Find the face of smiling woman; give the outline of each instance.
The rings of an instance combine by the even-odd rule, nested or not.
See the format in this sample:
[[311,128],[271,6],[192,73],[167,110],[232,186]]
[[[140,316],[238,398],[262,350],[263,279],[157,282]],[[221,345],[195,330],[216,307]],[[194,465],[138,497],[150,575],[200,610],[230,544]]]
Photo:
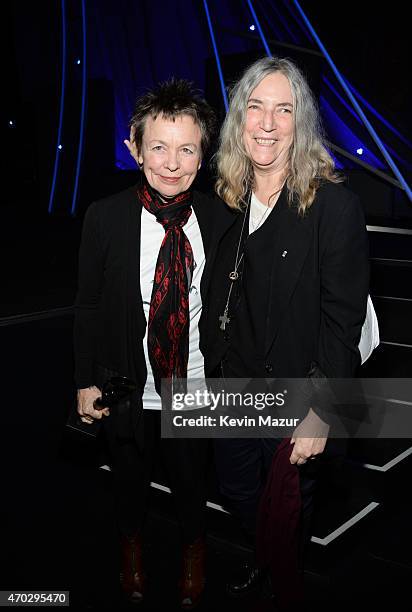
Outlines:
[[248,100],[245,126],[244,131],[244,144],[254,167],[256,171],[267,173],[277,172],[285,167],[288,161],[289,149],[292,143],[294,126],[293,115],[293,101],[292,94],[288,79],[281,72],[275,72],[265,77],[252,92]]
[[180,115],[173,119],[159,116],[154,120],[150,115],[147,119],[142,139],[142,144],[138,159],[139,163],[143,165],[143,170],[150,185],[166,198],[173,197],[189,188],[197,174],[201,161],[201,130],[190,115]]

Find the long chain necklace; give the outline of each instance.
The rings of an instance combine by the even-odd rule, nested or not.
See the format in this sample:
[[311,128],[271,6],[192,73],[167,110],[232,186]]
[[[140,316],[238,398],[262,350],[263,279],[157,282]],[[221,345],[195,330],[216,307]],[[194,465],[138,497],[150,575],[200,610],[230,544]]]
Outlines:
[[[221,330],[225,331],[227,325],[231,320],[229,316],[228,316],[230,299],[234,284],[238,280],[239,276],[238,269],[244,257],[244,250],[239,258],[240,245],[241,246],[245,223],[251,204],[251,198],[252,194],[250,194],[248,204],[244,216],[240,235],[237,247],[234,268],[229,274],[229,279],[231,281],[225,306],[223,315],[219,316],[220,326]],[[261,225],[264,219],[272,207],[268,206],[259,221],[258,225],[252,229],[256,231]],[[283,183],[280,189],[273,193],[274,196],[281,191],[283,187]]]
[[239,259],[240,246],[242,241],[243,234],[248,211],[250,206],[250,195],[247,209],[244,215],[241,231],[237,247],[234,268],[229,274],[229,278],[231,282],[230,285],[225,307],[224,310],[223,315],[219,316],[220,325],[220,329],[224,331],[226,329],[226,325],[230,322],[230,318],[228,316],[228,312],[230,299],[234,284],[234,282],[238,280],[239,276],[238,269],[243,259],[244,253],[243,251]]

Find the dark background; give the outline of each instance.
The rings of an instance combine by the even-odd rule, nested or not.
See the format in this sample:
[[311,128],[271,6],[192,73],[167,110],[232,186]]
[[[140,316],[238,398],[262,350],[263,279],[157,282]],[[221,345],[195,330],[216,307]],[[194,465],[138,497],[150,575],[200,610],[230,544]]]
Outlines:
[[[1,203],[1,285],[2,407],[0,421],[4,500],[0,520],[3,527],[0,560],[5,563],[1,588],[71,588],[87,610],[90,601],[112,601],[117,585],[109,475],[97,469],[105,450],[65,439],[64,426],[73,398],[72,307],[76,289],[77,255],[84,212],[92,201],[133,184],[138,173],[123,143],[136,96],[159,81],[174,75],[194,81],[223,119],[224,106],[202,0],[71,0],[64,3],[48,0],[40,2],[6,2],[2,7],[3,38],[6,42],[2,75],[4,172]],[[313,536],[325,537],[373,502],[380,505],[328,548],[312,543],[307,575],[315,610],[328,592],[334,610],[344,598],[352,608],[362,592],[371,607],[400,601],[411,579],[410,440],[396,439],[352,443],[343,470],[329,474]],[[410,21],[406,3],[379,6],[373,2],[302,2],[302,7],[341,72],[383,118],[397,130],[398,136],[368,110],[367,115],[410,185],[411,177]],[[412,370],[412,234],[370,231],[371,291],[380,324],[381,344],[361,371],[363,377],[410,377]],[[364,148],[363,161],[394,178],[374,143],[346,104],[346,98],[307,31],[297,19],[293,3],[286,0],[256,0],[252,3],[274,53],[294,58],[306,72],[317,95],[329,140],[355,157],[358,147]],[[245,65],[265,54],[246,2],[238,0],[209,0],[208,4],[227,86],[240,75]],[[400,188],[341,154],[335,158],[348,177],[349,187],[360,195],[368,225],[406,230],[412,228],[412,206]],[[170,503],[159,493],[151,515],[152,562],[159,566],[166,594],[179,560],[175,559],[177,532]],[[210,582],[224,589],[225,571],[244,554],[231,521],[215,511],[211,521],[214,526]],[[66,12],[67,62],[61,149],[55,188],[51,199],[61,96],[63,4]],[[77,194],[74,199],[84,64],[86,58],[87,96],[84,141]],[[219,589],[203,609],[243,609],[240,604],[230,604]],[[213,171],[204,163],[197,181],[201,189],[213,189]],[[87,57],[83,57],[83,6],[87,28]],[[160,588],[153,609],[168,609]],[[389,471],[374,469],[402,456]],[[211,476],[211,495],[217,502],[216,482]]]
[[[75,194],[75,181],[79,147],[83,75],[83,13],[81,0],[66,2],[13,2],[4,5],[3,27],[7,53],[4,60],[3,117],[5,172],[0,212],[3,220],[2,256],[5,291],[2,314],[7,315],[72,304],[76,280],[76,256],[82,217],[91,201],[122,189],[136,180],[135,165],[123,143],[136,96],[155,83],[173,75],[188,78],[201,88],[222,119],[224,108],[203,2],[199,0],[137,0],[88,0],[84,2],[86,29],[86,108],[79,180]],[[407,181],[411,179],[410,115],[411,99],[409,71],[410,43],[405,6],[395,10],[377,10],[375,3],[348,1],[335,6],[319,2],[302,2],[302,7],[339,70],[375,109],[400,132],[402,140],[386,128],[382,122],[367,111],[368,116]],[[256,0],[254,6],[272,52],[294,58],[305,71],[318,97],[329,139],[353,156],[360,145],[364,150],[363,161],[395,178],[361,122],[356,120],[342,102],[346,97],[302,22],[290,1]],[[265,52],[258,32],[248,29],[253,21],[246,2],[209,0],[209,9],[227,87],[239,76],[245,66]],[[348,174],[351,188],[360,194],[369,222],[408,227],[412,225],[412,208],[403,191],[338,154],[336,163]],[[62,85],[62,5],[66,16],[66,74],[61,152],[56,153]],[[213,173],[205,163],[197,183],[200,188],[213,189]],[[53,191],[52,187],[56,156],[60,158]],[[326,86],[325,77],[339,93],[341,100]]]

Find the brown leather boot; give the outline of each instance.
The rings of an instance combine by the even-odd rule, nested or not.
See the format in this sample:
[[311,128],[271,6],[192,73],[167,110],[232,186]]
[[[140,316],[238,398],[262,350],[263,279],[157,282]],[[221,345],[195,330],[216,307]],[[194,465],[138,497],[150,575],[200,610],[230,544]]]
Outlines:
[[205,551],[206,553],[205,541],[203,537],[199,537],[191,545],[184,545],[183,551],[181,577],[178,584],[179,590],[179,596],[180,606],[186,610],[192,610],[199,602],[205,586]]
[[132,603],[140,603],[143,599],[145,591],[147,578],[142,566],[142,544],[140,535],[132,536],[121,536],[121,563],[120,582],[123,593]]

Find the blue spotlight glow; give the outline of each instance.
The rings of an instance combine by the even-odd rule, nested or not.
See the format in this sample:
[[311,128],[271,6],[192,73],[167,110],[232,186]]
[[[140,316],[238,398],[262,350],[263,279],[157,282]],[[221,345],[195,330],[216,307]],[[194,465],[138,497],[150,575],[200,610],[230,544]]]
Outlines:
[[11,127],[15,127],[15,124],[13,120],[9,120],[8,124],[10,128]]
[[58,150],[62,150],[63,147],[62,144],[60,144],[57,146]]
[[249,26],[249,30],[254,31],[255,29],[255,24],[254,26],[253,24]]
[[361,147],[356,150],[356,151],[358,155],[362,155],[363,153],[363,147],[362,149]]
[[80,65],[81,64],[81,60],[79,59],[77,59],[76,62],[77,65]]
[[[323,80],[326,84],[330,90],[343,105],[346,109],[354,118],[359,124],[363,126],[363,122],[359,116],[342,96],[338,92],[328,79],[326,76],[322,76]],[[412,167],[405,159],[400,157],[388,144],[383,141],[382,140],[383,144],[391,155],[406,166],[410,168]],[[399,132],[398,134],[399,138],[407,144],[409,143]],[[391,129],[390,125],[385,120],[385,125]],[[368,104],[365,100],[361,100],[366,104]],[[367,154],[366,148],[363,153]],[[348,86],[350,86],[349,82],[347,80]],[[373,111],[372,107],[369,109]],[[394,131],[394,128],[391,130]]]
[[[329,139],[333,142],[341,146],[350,155],[356,159],[361,158],[363,162],[367,163],[374,168],[385,171],[386,167],[383,160],[375,155],[360,141],[360,137],[342,120],[337,111],[325,97],[321,95],[319,101],[322,114],[327,128]],[[362,157],[356,154],[356,150],[362,146],[363,149]]]
[[406,145],[412,148],[412,142],[410,141],[374,108],[355,88],[346,78],[346,82],[351,90],[356,96],[374,115],[376,117]]
[[[366,99],[362,97],[360,93],[353,87],[347,79],[346,80],[347,84],[353,92],[370,111],[393,133],[405,144],[410,147],[412,147],[412,143],[406,138],[393,126],[369,104]],[[355,118],[357,122],[363,125],[363,122],[354,110],[340,94],[325,75],[323,75],[322,79],[337,98],[341,102],[351,115]],[[385,145],[388,149],[390,148],[386,145]]]
[[409,186],[378,135],[369,121],[348,86],[319,37],[300,6],[298,0],[293,0],[294,3],[307,27],[310,31],[318,46],[322,52],[332,70],[351,102],[356,111],[361,118],[366,128],[376,144],[385,160],[392,170],[401,185],[405,191],[409,200],[412,202],[412,190]]

